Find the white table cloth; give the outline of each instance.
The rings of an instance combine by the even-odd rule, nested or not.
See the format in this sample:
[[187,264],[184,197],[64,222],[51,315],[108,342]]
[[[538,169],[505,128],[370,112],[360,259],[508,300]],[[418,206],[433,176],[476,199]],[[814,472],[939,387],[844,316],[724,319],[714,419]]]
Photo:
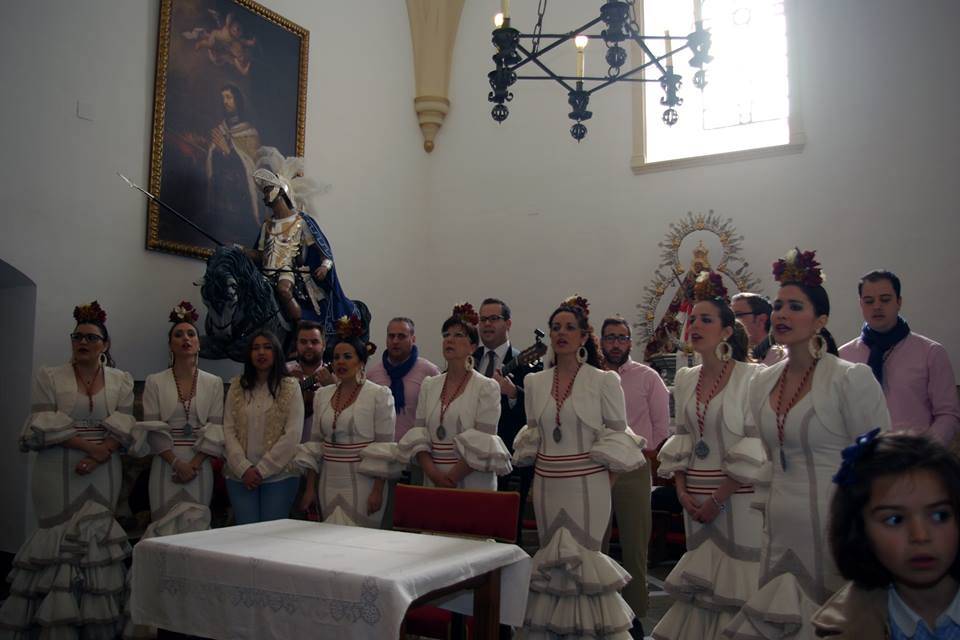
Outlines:
[[[522,626],[530,575],[530,558],[520,547],[500,543],[290,520],[282,520],[148,539],[134,547],[131,612],[134,622],[210,638],[249,639],[338,638],[375,639],[396,638],[410,602],[432,591],[501,568],[500,620],[505,624]],[[472,594],[451,599],[443,607],[472,614]]]

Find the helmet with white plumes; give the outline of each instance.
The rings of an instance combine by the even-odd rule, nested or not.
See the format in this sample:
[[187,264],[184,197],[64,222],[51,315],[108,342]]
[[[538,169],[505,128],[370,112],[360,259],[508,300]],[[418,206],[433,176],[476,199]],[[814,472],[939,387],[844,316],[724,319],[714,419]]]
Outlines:
[[321,184],[317,181],[303,176],[303,157],[285,157],[274,147],[264,146],[258,151],[253,179],[257,187],[262,190],[270,186],[268,196],[271,201],[281,194],[285,196],[289,207],[310,213],[312,197],[328,190],[329,186]]

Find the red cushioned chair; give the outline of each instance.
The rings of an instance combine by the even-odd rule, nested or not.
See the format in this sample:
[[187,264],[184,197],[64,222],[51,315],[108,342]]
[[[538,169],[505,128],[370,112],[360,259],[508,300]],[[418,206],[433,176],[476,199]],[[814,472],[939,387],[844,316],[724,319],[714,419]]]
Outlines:
[[[426,487],[397,484],[394,499],[393,530],[423,533],[446,534],[480,538],[492,538],[502,542],[515,543],[519,508],[519,493]],[[401,632],[401,639],[407,634],[443,639],[451,639],[462,627],[456,620],[463,617],[447,610],[428,605],[412,607],[407,613]],[[467,627],[469,636],[472,618],[467,618]]]

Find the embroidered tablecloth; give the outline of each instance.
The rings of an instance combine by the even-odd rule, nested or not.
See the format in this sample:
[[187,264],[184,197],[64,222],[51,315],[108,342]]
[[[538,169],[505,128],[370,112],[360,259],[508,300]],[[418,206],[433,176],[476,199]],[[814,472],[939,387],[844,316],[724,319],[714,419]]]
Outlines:
[[[208,638],[239,639],[335,638],[378,639],[398,637],[401,623],[410,602],[425,594],[501,568],[500,620],[503,624],[522,625],[530,574],[530,558],[520,547],[500,543],[290,520],[281,520],[144,540],[134,547],[131,610],[134,622]],[[472,593],[449,599],[443,607],[468,614],[472,612]]]

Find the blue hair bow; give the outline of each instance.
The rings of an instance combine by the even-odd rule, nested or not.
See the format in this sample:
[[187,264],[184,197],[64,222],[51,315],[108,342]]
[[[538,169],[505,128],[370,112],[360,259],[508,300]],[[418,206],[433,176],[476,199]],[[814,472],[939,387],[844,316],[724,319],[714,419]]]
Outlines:
[[881,431],[881,428],[876,428],[866,433],[862,434],[855,439],[855,443],[843,449],[842,454],[842,462],[839,470],[833,477],[833,482],[840,486],[848,486],[856,482],[857,479],[854,470],[854,466],[862,457],[867,445],[877,437]]

